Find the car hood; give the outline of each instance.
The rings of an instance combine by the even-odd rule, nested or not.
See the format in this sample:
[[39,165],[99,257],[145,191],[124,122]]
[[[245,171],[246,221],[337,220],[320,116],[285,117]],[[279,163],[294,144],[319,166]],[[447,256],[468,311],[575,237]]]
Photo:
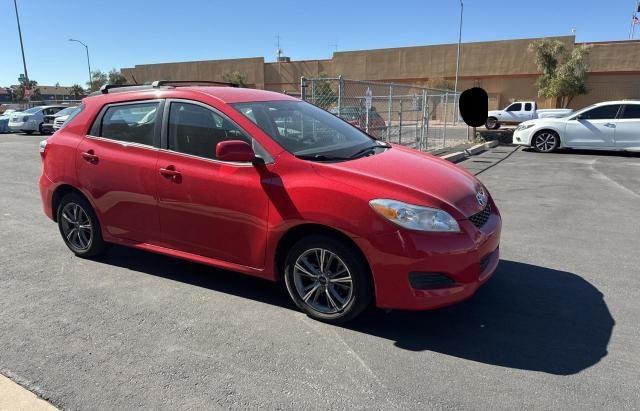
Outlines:
[[482,185],[476,178],[465,170],[447,161],[431,155],[400,146],[394,145],[391,149],[379,154],[349,161],[334,163],[314,163],[315,170],[322,176],[354,187],[370,194],[371,199],[378,198],[394,199],[417,205],[429,206],[444,209],[458,219],[466,218],[482,210],[475,196],[482,189]]

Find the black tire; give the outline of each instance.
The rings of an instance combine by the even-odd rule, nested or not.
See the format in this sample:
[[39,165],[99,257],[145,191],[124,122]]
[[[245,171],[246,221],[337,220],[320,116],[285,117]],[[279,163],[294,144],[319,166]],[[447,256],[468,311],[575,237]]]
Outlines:
[[497,119],[498,118],[492,117],[488,117],[485,123],[485,127],[490,130],[495,130],[500,128],[500,124]]
[[531,147],[536,151],[542,153],[550,153],[556,150],[560,145],[560,140],[559,135],[555,131],[549,130],[541,130],[535,134],[532,138],[531,143]]
[[[369,306],[372,297],[370,272],[366,263],[353,246],[337,238],[323,235],[311,235],[300,240],[291,247],[286,258],[284,272],[285,282],[288,293],[296,305],[310,317],[324,322],[336,324],[343,323],[353,319]],[[319,264],[313,264],[313,256],[319,256],[320,250],[325,250],[327,257],[324,270],[320,270]],[[309,265],[313,266],[315,278],[305,274],[297,267],[303,263],[305,270],[312,271]],[[341,263],[348,271],[340,272]],[[346,290],[350,281],[351,286],[350,291]],[[329,312],[320,306],[334,311]],[[306,295],[301,294],[306,291]],[[315,293],[308,296],[311,292]]]
[[23,132],[26,133],[24,134],[30,135],[34,133],[34,131],[32,130],[28,130]]
[[43,130],[43,123],[41,123],[38,127],[39,134],[43,135],[46,134]]
[[90,258],[98,256],[105,251],[108,245],[103,239],[101,233],[101,228],[97,217],[89,202],[82,196],[76,193],[69,193],[62,198],[56,212],[59,229],[64,242],[71,251],[76,255],[83,258]]

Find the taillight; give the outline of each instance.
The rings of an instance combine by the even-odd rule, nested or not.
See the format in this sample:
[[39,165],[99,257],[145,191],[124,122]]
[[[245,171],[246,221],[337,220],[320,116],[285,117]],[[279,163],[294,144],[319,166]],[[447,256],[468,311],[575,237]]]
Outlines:
[[47,144],[47,140],[42,140],[39,145],[39,151],[42,158],[44,159],[46,151]]

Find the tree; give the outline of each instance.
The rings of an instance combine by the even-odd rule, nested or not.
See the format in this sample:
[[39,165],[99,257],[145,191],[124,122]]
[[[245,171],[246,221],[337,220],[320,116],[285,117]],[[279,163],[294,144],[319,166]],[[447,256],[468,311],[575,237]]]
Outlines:
[[107,84],[108,80],[108,75],[99,70],[91,72],[91,83],[87,82],[88,89],[92,92],[100,89],[103,85]]
[[313,100],[311,102],[315,105],[325,110],[329,110],[338,100],[337,95],[332,86],[327,74],[323,72],[319,74],[319,79],[315,80],[315,84],[311,90],[314,95],[311,96]]
[[556,106],[567,107],[575,96],[586,94],[588,90],[586,84],[587,59],[589,52],[589,46],[576,46],[569,54],[566,50],[563,43],[557,40],[544,39],[529,44],[529,50],[535,54],[535,62],[541,73],[535,83],[538,89],[538,96],[544,98],[553,98],[556,102]]
[[248,85],[246,76],[238,71],[236,71],[229,73],[225,73],[223,76],[223,81],[229,83],[236,85],[238,87],[242,88],[246,88]]
[[[19,80],[19,84],[14,90],[14,95],[16,100],[20,102],[28,100],[25,96],[25,88],[27,88],[27,83],[25,78],[21,77]],[[37,101],[41,100],[42,96],[41,95],[40,90],[37,86],[38,82],[34,80],[30,80],[28,84],[29,84],[28,88],[31,89],[31,96],[29,99],[33,101]]]
[[69,91],[70,95],[76,100],[80,100],[85,94],[84,90],[81,86],[77,84],[73,84],[70,88]]
[[121,74],[122,73],[114,68],[108,73],[108,84],[120,85],[127,84],[127,79]]

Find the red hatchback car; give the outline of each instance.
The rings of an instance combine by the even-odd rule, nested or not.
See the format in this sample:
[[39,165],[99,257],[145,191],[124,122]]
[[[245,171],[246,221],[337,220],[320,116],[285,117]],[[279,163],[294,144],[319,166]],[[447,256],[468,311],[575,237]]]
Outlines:
[[259,90],[157,82],[150,86],[110,88],[84,99],[80,110],[56,133],[40,145],[44,168],[39,183],[44,212],[57,223],[64,242],[76,255],[89,258],[100,254],[111,243],[134,247],[273,280],[283,280],[294,303],[313,318],[334,323],[349,321],[374,301],[377,307],[416,310],[432,309],[467,299],[491,276],[497,266],[501,219],[496,206],[483,185],[468,172],[439,158],[407,148],[380,142],[330,113],[287,95]]

